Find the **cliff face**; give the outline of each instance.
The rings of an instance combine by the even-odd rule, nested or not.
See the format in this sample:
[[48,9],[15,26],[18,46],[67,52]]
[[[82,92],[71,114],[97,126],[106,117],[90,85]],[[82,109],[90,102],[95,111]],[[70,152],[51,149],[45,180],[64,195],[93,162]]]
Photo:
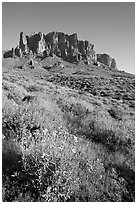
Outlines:
[[108,66],[109,68],[116,69],[116,63],[115,59],[111,58],[109,55],[105,54],[97,54],[97,61],[102,63]]
[[[40,32],[39,33],[35,33],[29,36],[24,34],[22,31],[20,34],[19,44],[14,50],[16,56],[21,57],[24,55],[28,54],[30,51],[34,54],[38,56],[45,57],[56,55],[67,61],[73,62],[81,60],[95,60],[96,55],[94,49],[93,50],[94,45],[91,44],[87,41],[79,41],[76,33],[69,35],[59,32],[53,32],[49,33],[46,35]],[[13,49],[6,53],[5,53],[4,57],[14,57]]]
[[13,57],[17,56],[20,57],[24,56],[30,53],[38,57],[44,58],[49,56],[53,56],[54,54],[59,57],[66,61],[73,62],[77,62],[81,60],[83,60],[90,63],[95,63],[98,61],[106,65],[110,68],[116,68],[116,64],[115,60],[110,57],[109,55],[103,54],[96,54],[94,50],[94,45],[92,44],[88,41],[78,40],[78,37],[76,33],[75,33],[71,35],[65,34],[61,32],[51,32],[47,34],[40,33],[42,32],[32,34],[28,36],[22,32],[21,31],[19,40],[19,44],[14,50],[14,48],[6,53],[5,52],[4,57]]
[[14,56],[14,48],[13,48],[10,50],[6,51],[3,55],[4,58],[13,58]]
[[31,50],[34,54],[45,57],[56,55],[67,61],[73,62],[75,61],[79,61],[80,59],[85,60],[95,60],[95,52],[93,49],[94,45],[91,44],[87,41],[79,41],[76,33],[69,35],[59,32],[53,32],[49,33],[46,35],[40,32],[29,36],[22,33],[20,34],[19,47],[20,48],[23,54],[26,54]]

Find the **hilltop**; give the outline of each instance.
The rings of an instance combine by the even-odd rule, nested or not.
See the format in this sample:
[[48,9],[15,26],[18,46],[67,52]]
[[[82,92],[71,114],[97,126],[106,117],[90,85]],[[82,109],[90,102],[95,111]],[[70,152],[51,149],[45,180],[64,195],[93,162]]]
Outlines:
[[21,31],[18,46],[15,48],[13,48],[7,52],[5,52],[3,56],[6,58],[11,57],[16,57],[16,56],[20,57],[25,56],[29,54],[42,59],[51,56],[52,58],[54,54],[59,57],[66,61],[71,62],[78,62],[82,60],[86,64],[91,64],[96,65],[102,67],[107,67],[110,69],[115,70],[116,68],[116,61],[107,54],[96,54],[95,50],[94,49],[94,45],[92,44],[88,41],[78,40],[78,36],[77,33],[75,33],[71,35],[65,34],[61,32],[51,32],[47,34],[44,34],[40,32],[38,33],[34,33],[30,35],[26,35],[22,32]]

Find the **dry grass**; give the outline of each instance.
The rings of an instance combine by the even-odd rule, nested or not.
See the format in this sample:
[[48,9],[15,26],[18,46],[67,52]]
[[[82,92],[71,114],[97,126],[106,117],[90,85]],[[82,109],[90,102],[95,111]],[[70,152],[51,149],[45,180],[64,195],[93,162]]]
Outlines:
[[[112,189],[106,191],[106,187],[105,184],[107,172],[105,170],[104,163],[107,157],[107,153],[103,148],[81,138],[69,133],[63,124],[59,124],[59,119],[54,121],[54,117],[52,114],[52,119],[46,118],[46,111],[42,115],[39,107],[39,116],[35,104],[32,108],[26,106],[22,109],[17,111],[14,115],[10,116],[9,120],[3,120],[3,131],[6,123],[10,129],[11,136],[8,131],[7,133],[8,127],[3,133],[5,137],[3,144],[3,177],[4,201],[47,201],[57,202],[66,201],[120,201],[122,198],[123,186],[117,183],[117,186],[109,177],[109,185],[112,184]],[[112,190],[121,189],[121,193],[119,197],[114,195]],[[46,107],[44,105],[40,108]],[[31,130],[35,128],[35,131]],[[14,131],[14,137],[12,136]]]
[[[2,121],[3,133],[3,166],[3,201],[20,202],[81,202],[111,202],[134,201],[134,143],[135,139],[134,130],[134,113],[129,106],[108,98],[103,98],[84,93],[80,93],[74,89],[59,86],[43,80],[31,78],[24,78],[23,71],[18,78],[17,72],[8,71],[11,73],[5,72],[3,79],[3,117]],[[30,95],[31,92],[35,96],[34,100],[27,102],[22,100],[24,96]],[[123,172],[128,175],[130,181],[121,173]]]

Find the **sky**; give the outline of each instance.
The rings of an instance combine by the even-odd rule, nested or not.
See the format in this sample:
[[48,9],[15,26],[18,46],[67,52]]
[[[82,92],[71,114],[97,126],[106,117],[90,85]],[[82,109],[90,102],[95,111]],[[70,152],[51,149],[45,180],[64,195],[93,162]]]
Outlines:
[[116,59],[118,69],[126,71],[131,73],[135,73],[135,4],[132,2],[2,2],[2,49],[5,50],[10,49],[17,46],[19,41],[19,35],[22,31],[28,35],[34,32],[42,32],[46,34],[52,31],[59,31],[63,32],[67,34],[78,33],[78,40],[87,40],[94,44],[94,48],[97,54],[100,53],[105,53]]

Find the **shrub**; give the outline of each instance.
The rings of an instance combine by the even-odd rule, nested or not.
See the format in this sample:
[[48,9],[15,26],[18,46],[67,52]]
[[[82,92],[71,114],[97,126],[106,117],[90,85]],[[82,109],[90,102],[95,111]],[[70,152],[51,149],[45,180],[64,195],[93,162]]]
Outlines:
[[[86,202],[105,201],[122,201],[123,195],[127,195],[127,190],[126,183],[119,182],[117,173],[114,174],[115,180],[107,175],[106,167],[115,159],[113,153],[108,152],[104,146],[108,148],[113,145],[117,146],[116,140],[121,141],[121,139],[116,128],[116,122],[114,127],[112,124],[115,120],[109,116],[108,112],[89,109],[77,101],[70,100],[67,103],[60,101],[59,105],[62,110],[64,115],[64,120],[62,113],[53,101],[45,100],[41,98],[28,104],[19,105],[15,112],[4,108],[3,115],[3,133],[4,137],[3,148],[3,201],[37,202],[41,201],[42,202],[78,202],[82,201]],[[124,155],[121,159],[121,163],[125,160]],[[67,128],[65,127],[66,123],[63,121],[67,122]],[[82,140],[80,136],[85,136]],[[120,124],[119,126],[119,132],[121,129]]]
[[[105,190],[105,181],[106,175],[105,170],[103,165],[102,150],[100,153],[100,149],[90,143],[85,141],[85,142],[77,138],[77,141],[74,135],[68,133],[66,129],[62,127],[57,128],[59,129],[53,131],[52,133],[46,129],[42,133],[38,134],[37,140],[33,137],[28,138],[27,141],[22,138],[22,142],[20,143],[20,147],[22,151],[22,168],[20,171],[16,169],[16,171],[6,177],[4,184],[5,190],[5,194],[4,201],[40,201],[48,202],[81,201],[116,201],[120,201],[122,192],[122,188],[121,184],[115,184],[113,180],[108,177],[109,181],[108,187],[111,183],[112,189]],[[117,189],[117,191],[120,189],[119,197],[113,193],[113,189]],[[26,148],[26,141],[28,144],[28,148]]]
[[112,118],[113,118],[120,121],[121,120],[123,120],[124,112],[125,111],[121,109],[123,108],[118,106],[115,106],[111,107],[108,111],[108,112]]
[[44,88],[40,86],[36,85],[28,85],[30,86],[26,87],[26,90],[29,92],[43,92],[44,90]]
[[37,101],[34,101],[30,104],[31,103],[27,104],[26,103],[19,106],[18,108],[14,113],[10,114],[10,110],[8,111],[3,111],[3,134],[7,137],[18,137],[19,140],[21,136],[22,138],[22,134],[28,134],[28,133],[33,127],[37,127],[40,131],[41,130],[45,128],[49,128],[51,130],[55,128],[55,126],[57,127],[61,124],[63,124],[61,113],[62,112],[58,110],[55,104],[49,101],[46,101],[41,99],[37,99]]
[[123,151],[127,154],[128,153],[132,142],[132,147],[134,144],[133,145],[134,137],[134,126],[126,123],[128,122],[122,121],[122,112],[119,112],[116,110],[112,112],[115,114],[115,119],[109,115],[111,114],[106,111],[99,108],[95,110],[92,108],[89,109],[88,107],[82,105],[82,103],[75,102],[71,102],[67,101],[66,103],[60,100],[59,103],[58,101],[59,106],[64,113],[64,118],[67,122],[67,126],[70,131],[71,132],[80,136],[85,137],[90,140],[94,142],[102,144],[106,147],[111,151]]
[[21,170],[21,163],[18,163],[21,161],[22,155],[22,154],[19,144],[14,141],[9,139],[10,140],[3,140],[3,144],[2,157],[3,158],[2,163],[3,174],[6,175],[13,174],[14,171]]

